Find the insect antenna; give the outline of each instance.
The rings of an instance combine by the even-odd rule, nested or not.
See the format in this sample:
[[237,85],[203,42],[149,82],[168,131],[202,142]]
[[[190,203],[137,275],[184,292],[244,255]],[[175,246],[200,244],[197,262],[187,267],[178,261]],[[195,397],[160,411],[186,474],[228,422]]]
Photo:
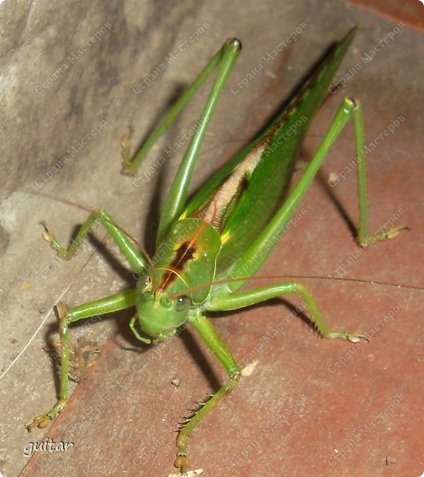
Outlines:
[[185,295],[189,292],[204,288],[227,283],[252,280],[267,280],[271,279],[275,280],[290,279],[311,279],[332,281],[336,281],[358,283],[368,284],[414,290],[424,292],[424,288],[412,285],[387,282],[376,280],[371,280],[354,278],[332,277],[317,275],[256,275],[256,276],[222,279],[210,282],[207,282],[192,286],[171,296],[172,299],[177,298],[179,296]]
[[93,210],[89,208],[84,206],[79,203],[66,199],[59,197],[43,192],[25,189],[24,188],[24,192],[29,193],[27,194],[35,195],[59,202],[71,206],[75,208],[78,208],[89,213]]
[[[179,273],[175,270],[171,268],[163,267],[158,267],[154,269],[157,270],[165,270],[171,273],[174,273],[177,277],[181,279],[185,285],[189,288],[187,283]],[[179,294],[176,294],[175,297],[179,296]],[[153,285],[154,289],[155,288],[154,286],[154,282]],[[153,279],[154,281],[154,278]]]
[[414,290],[417,291],[424,291],[423,287],[412,285],[387,282],[378,280],[372,280],[367,279],[353,278],[333,277],[317,275],[285,275],[286,278],[301,279],[312,279],[334,281],[360,283],[391,287]]

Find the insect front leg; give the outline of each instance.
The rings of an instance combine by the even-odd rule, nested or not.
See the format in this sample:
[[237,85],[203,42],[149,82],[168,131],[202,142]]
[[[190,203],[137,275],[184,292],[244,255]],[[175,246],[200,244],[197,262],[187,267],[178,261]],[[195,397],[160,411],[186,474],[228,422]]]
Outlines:
[[299,294],[302,298],[312,318],[312,320],[319,334],[325,338],[347,340],[355,343],[361,340],[367,340],[366,335],[358,332],[342,331],[336,331],[331,329],[325,322],[311,294],[303,285],[293,281],[287,281],[276,284],[246,291],[234,293],[227,296],[218,296],[211,299],[208,310],[213,311],[226,311],[235,310],[249,306],[274,298],[289,294]]
[[135,244],[132,238],[119,227],[109,213],[101,209],[97,209],[92,211],[79,230],[74,240],[70,243],[68,247],[64,247],[59,243],[51,229],[44,223],[45,230],[43,237],[63,260],[70,260],[74,255],[85,239],[97,220],[103,225],[127,260],[133,270],[140,273],[148,268],[147,261]]
[[44,428],[61,413],[69,398],[69,379],[70,365],[69,324],[80,320],[121,310],[134,306],[136,295],[136,290],[128,290],[130,291],[121,292],[111,296],[74,307],[68,310],[66,306],[62,303],[57,304],[56,309],[59,319],[59,331],[61,346],[61,356],[60,385],[59,398],[53,408],[46,413],[38,416],[33,419],[25,426],[29,432],[34,427]]
[[189,438],[194,429],[215,405],[218,401],[237,385],[240,375],[240,369],[230,352],[217,333],[211,322],[204,316],[200,314],[196,314],[189,319],[190,323],[194,326],[212,352],[219,360],[227,372],[229,379],[215,394],[205,401],[200,403],[199,408],[187,421],[180,429],[177,438],[177,446],[178,450],[175,465],[183,474],[190,464],[187,455]]

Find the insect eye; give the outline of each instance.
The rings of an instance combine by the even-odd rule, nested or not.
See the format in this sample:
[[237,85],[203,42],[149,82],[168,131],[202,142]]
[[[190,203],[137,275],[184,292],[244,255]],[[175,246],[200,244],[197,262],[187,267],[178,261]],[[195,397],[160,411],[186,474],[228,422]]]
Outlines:
[[188,298],[186,295],[181,295],[177,297],[176,302],[176,309],[179,310],[183,309],[185,306],[187,302]]
[[151,286],[152,280],[150,276],[144,276],[146,277],[142,277],[138,283],[138,287],[141,292],[144,293],[150,290],[151,288]]

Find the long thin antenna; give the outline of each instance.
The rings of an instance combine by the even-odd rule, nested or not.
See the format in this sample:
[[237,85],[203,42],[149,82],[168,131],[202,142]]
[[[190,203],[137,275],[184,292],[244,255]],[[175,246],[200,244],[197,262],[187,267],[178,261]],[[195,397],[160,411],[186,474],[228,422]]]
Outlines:
[[371,280],[352,278],[332,277],[316,275],[262,275],[264,276],[256,275],[257,276],[222,279],[211,282],[207,282],[190,287],[173,295],[172,298],[187,294],[187,292],[212,286],[222,284],[241,281],[275,279],[273,280],[296,279],[309,279],[333,281],[337,281],[357,283],[368,284],[398,288],[407,289],[424,292],[424,288],[412,285],[393,283],[376,280]]

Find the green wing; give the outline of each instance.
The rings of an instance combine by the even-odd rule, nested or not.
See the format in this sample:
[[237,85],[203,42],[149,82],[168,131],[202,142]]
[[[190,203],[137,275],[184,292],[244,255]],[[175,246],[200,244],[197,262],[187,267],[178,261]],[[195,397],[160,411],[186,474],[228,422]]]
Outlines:
[[183,213],[181,217],[198,217],[213,225],[220,233],[223,244],[217,263],[217,280],[226,275],[270,219],[290,186],[295,155],[303,136],[320,105],[328,93],[328,87],[355,34],[355,27],[339,43],[334,45],[314,72],[305,82],[299,92],[267,129],[260,134],[254,141],[214,174],[211,178],[193,198]]

